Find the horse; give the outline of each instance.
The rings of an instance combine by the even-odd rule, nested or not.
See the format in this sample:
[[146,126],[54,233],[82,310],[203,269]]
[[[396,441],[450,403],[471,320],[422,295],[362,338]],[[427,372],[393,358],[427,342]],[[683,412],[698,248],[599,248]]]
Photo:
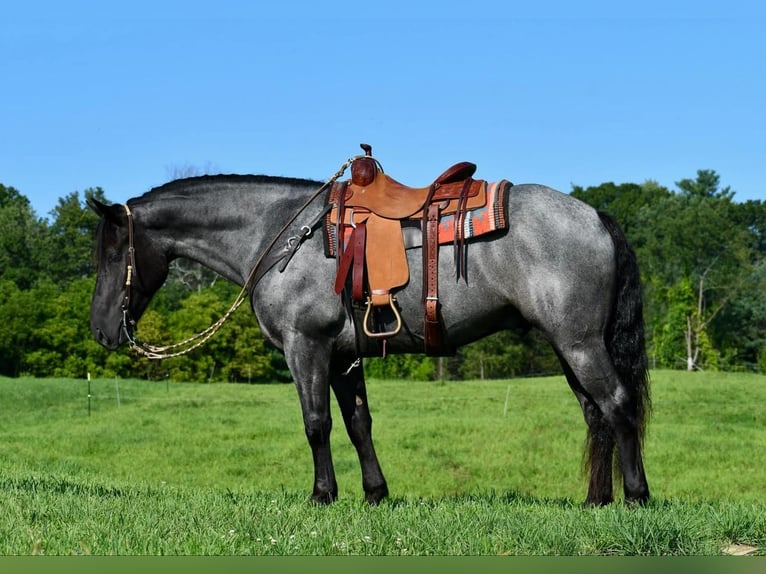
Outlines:
[[[283,353],[299,397],[305,433],[313,457],[314,475],[311,502],[327,505],[338,498],[338,490],[330,446],[330,389],[334,392],[349,437],[358,454],[365,500],[375,506],[390,494],[375,450],[362,359],[348,306],[333,288],[337,262],[327,257],[320,234],[307,232],[325,212],[327,194],[320,181],[261,175],[211,175],[174,180],[118,205],[88,201],[99,216],[94,251],[97,273],[90,314],[91,331],[98,342],[111,351],[134,339],[134,326],[167,277],[170,262],[178,257],[193,260],[247,289],[246,295],[265,338]],[[507,204],[508,228],[491,236],[476,238],[467,245],[468,276],[463,280],[442,280],[438,289],[448,340],[457,348],[504,329],[541,331],[558,356],[567,382],[579,402],[587,429],[583,460],[588,479],[586,506],[614,503],[614,482],[622,480],[624,504],[646,503],[650,497],[642,456],[645,423],[650,409],[649,376],[645,347],[641,286],[635,255],[616,220],[569,195],[540,184],[514,184]],[[410,281],[395,296],[405,328],[387,342],[387,353],[423,353],[422,260],[418,248],[408,251]],[[439,257],[439,275],[454,277],[454,263],[450,257]],[[271,256],[276,252],[290,251],[289,259]],[[259,268],[257,281],[251,281],[255,266]],[[291,236],[282,250],[284,236]]]

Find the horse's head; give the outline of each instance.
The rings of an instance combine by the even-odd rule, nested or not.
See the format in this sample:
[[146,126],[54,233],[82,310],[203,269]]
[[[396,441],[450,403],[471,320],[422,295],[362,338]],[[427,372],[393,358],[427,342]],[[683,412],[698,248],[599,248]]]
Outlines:
[[136,323],[148,305],[153,295],[162,285],[167,277],[168,265],[167,259],[156,241],[152,241],[149,233],[124,204],[106,205],[96,200],[89,200],[89,206],[101,216],[96,233],[95,258],[97,265],[97,280],[91,304],[91,330],[97,341],[107,349],[115,349],[132,337]]

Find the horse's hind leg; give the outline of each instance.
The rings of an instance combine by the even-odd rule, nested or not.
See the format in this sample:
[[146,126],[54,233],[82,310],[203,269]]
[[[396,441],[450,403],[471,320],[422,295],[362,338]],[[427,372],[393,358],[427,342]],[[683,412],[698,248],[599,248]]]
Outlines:
[[361,466],[363,487],[366,501],[371,504],[377,504],[388,495],[388,488],[377,458],[372,439],[372,419],[369,411],[363,367],[360,363],[345,374],[335,365],[331,366],[331,375],[330,382],[337,399],[349,437],[357,452]]
[[584,391],[578,380],[565,360],[559,356],[569,385],[580,403],[588,430],[584,458],[584,467],[589,473],[589,480],[587,497],[585,505],[604,505],[613,501],[613,461],[615,444],[612,429],[604,420],[600,410]]
[[580,401],[589,430],[588,459],[590,470],[589,492],[585,503],[598,505],[609,504],[613,499],[611,474],[614,448],[616,444],[626,502],[645,502],[649,497],[649,490],[642,461],[640,425],[637,400],[620,380],[603,343],[595,339],[587,344],[583,342],[565,349],[558,349],[569,383]]

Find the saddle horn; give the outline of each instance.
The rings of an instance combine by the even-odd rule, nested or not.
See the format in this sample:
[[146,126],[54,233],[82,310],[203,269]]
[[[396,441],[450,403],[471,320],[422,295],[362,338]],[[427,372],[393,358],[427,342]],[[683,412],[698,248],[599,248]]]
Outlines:
[[364,187],[369,185],[374,181],[378,171],[376,160],[371,156],[372,147],[368,144],[361,143],[360,146],[365,152],[365,157],[361,157],[354,160],[351,166],[351,180],[353,184]]

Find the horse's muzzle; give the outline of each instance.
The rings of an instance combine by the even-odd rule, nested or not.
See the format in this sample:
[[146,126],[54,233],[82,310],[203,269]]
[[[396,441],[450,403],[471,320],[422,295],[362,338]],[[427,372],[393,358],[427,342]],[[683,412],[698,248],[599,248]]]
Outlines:
[[97,342],[107,349],[110,350],[114,350],[118,348],[124,341],[121,340],[122,331],[119,331],[116,338],[110,337],[103,331],[100,328],[96,327],[92,331]]

